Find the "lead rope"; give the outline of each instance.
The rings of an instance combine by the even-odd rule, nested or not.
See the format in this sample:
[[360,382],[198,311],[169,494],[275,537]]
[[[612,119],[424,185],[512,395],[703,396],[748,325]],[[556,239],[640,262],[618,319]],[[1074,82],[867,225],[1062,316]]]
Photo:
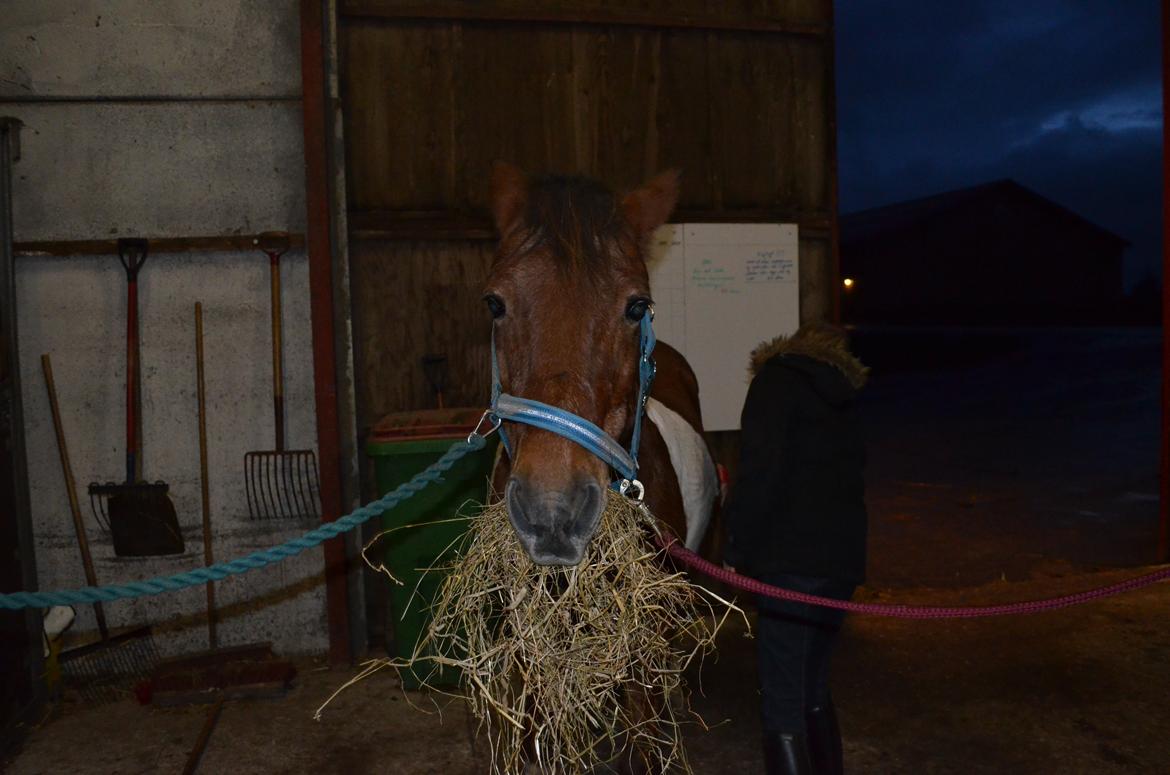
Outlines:
[[714,564],[686,548],[675,538],[656,531],[654,542],[670,556],[686,566],[738,590],[761,596],[857,613],[905,619],[941,619],[976,618],[1037,613],[1065,608],[1149,586],[1170,578],[1170,567],[1105,586],[1058,597],[996,605],[964,607],[861,603],[834,599],[794,591],[766,584]]

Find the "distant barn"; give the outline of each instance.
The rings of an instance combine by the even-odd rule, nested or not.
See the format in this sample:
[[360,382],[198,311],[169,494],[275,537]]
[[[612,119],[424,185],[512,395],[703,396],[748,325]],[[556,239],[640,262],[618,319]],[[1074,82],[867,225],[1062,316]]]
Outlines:
[[1123,296],[1123,253],[1129,242],[1012,180],[1002,180],[850,214],[841,217],[841,273],[844,280],[842,311],[845,322],[970,324],[1087,323],[1112,319]]

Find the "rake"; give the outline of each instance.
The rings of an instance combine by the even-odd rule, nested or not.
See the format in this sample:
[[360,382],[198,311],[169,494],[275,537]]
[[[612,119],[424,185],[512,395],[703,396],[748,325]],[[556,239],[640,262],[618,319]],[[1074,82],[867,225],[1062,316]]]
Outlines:
[[246,452],[245,457],[245,483],[250,517],[255,520],[276,519],[316,519],[320,518],[318,472],[315,452],[307,449],[289,450],[285,448],[284,405],[282,349],[280,258],[289,249],[289,235],[283,232],[264,232],[253,242],[269,257],[271,296],[275,449]]
[[[140,627],[111,637],[102,604],[98,602],[94,607],[100,639],[96,642],[60,653],[58,658],[66,685],[77,690],[85,701],[96,704],[120,700],[126,693],[128,684],[147,677],[159,658],[150,627]],[[49,354],[42,354],[42,366],[73,524],[87,584],[92,587],[99,585],[79,504]]]

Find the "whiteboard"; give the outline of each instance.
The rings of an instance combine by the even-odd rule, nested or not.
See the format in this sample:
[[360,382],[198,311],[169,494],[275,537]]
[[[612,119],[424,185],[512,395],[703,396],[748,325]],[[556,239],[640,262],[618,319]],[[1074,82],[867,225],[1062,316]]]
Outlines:
[[651,294],[655,304],[654,328],[657,338],[675,347],[687,358],[698,379],[704,425],[707,430],[737,430],[747,389],[749,353],[762,341],[794,332],[799,325],[798,232],[796,224],[667,224],[655,232],[648,264]]

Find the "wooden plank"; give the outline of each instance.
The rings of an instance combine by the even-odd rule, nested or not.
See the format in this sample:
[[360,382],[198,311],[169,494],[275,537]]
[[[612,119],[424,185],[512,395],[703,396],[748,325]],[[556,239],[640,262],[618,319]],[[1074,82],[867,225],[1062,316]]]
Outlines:
[[[504,158],[531,172],[552,171],[593,175],[621,188],[630,187],[666,167],[683,169],[682,208],[704,211],[766,207],[786,211],[822,209],[828,206],[824,46],[811,42],[676,30],[496,27],[407,23],[403,26],[350,25],[347,69],[350,202],[356,212],[433,209],[463,216],[486,210],[488,170],[493,159]],[[811,71],[808,89],[793,82]],[[448,53],[434,62],[434,52]]]
[[799,206],[832,208],[832,175],[835,170],[834,160],[835,146],[835,118],[830,113],[834,108],[831,96],[833,69],[832,55],[821,48],[798,43],[793,46],[793,72],[791,77],[794,88],[792,127],[794,135],[794,147],[789,158],[795,166],[793,203]]
[[712,89],[707,64],[706,36],[700,33],[671,31],[663,33],[657,69],[659,79],[659,104],[655,118],[658,132],[658,159],[655,168],[677,168],[682,171],[680,206],[696,210],[716,210],[716,177],[713,156],[709,102]]
[[800,241],[799,281],[800,303],[800,320],[802,324],[814,320],[831,321],[835,304],[834,298],[839,289],[832,285],[832,274],[830,244],[827,238],[810,238],[802,233]]
[[465,118],[456,141],[459,167],[465,171],[463,205],[485,211],[488,203],[488,177],[492,160],[506,159],[529,171],[585,172],[578,164],[584,121],[574,117],[574,63],[572,30],[555,30],[539,34],[517,27],[489,28],[468,25],[462,35],[463,68],[459,76],[461,111]]
[[[835,73],[836,36],[830,36],[823,56],[826,132],[828,167],[826,172],[829,191],[829,211],[832,218],[829,251],[829,287],[833,289],[831,319],[834,324],[840,324],[843,289],[840,256],[840,235],[839,178],[837,132],[837,109]],[[831,2],[827,4],[827,22],[835,29],[833,6]]]
[[490,390],[490,317],[480,300],[493,254],[493,245],[485,242],[352,242],[351,253],[355,339],[354,358],[359,411],[359,434],[364,438],[375,422],[387,413],[435,407],[435,399],[423,373],[421,358],[426,353],[447,354],[448,376],[444,399],[448,406],[482,406]]
[[824,57],[820,47],[801,41],[736,37],[712,34],[710,38],[710,78],[721,87],[711,91],[713,152],[721,176],[720,192],[724,206],[730,209],[765,206],[788,210],[827,210],[829,206],[826,105],[824,90]]
[[[147,238],[149,254],[203,252],[252,252],[257,250],[258,235],[236,235],[197,237],[173,237]],[[117,239],[96,240],[24,241],[14,243],[14,251],[19,256],[56,256],[60,257],[84,255],[103,256],[118,255]],[[304,248],[304,236],[300,234],[289,234],[290,249]]]
[[[351,236],[359,240],[459,240],[494,241],[497,236],[489,217],[484,212],[473,215],[449,214],[443,211],[434,211],[429,213],[385,211],[357,211],[349,213]],[[830,231],[832,220],[827,212],[803,212],[759,208],[716,211],[679,208],[671,220],[675,222],[700,223],[705,222],[728,223],[798,223],[802,234],[824,235]]]
[[802,22],[756,10],[712,12],[676,6],[655,10],[647,10],[614,4],[559,4],[555,7],[539,2],[504,3],[474,2],[470,0],[441,0],[433,2],[402,2],[398,0],[343,0],[340,13],[345,17],[401,21],[438,21],[442,20],[471,21],[498,24],[526,24],[628,26],[657,29],[715,30],[757,34],[824,38],[829,30],[825,24]]
[[346,95],[349,198],[351,206],[358,208],[435,207],[451,205],[454,194],[454,104],[460,91],[455,82],[457,35],[450,25],[404,24],[391,27],[344,27],[346,59],[344,90]]

